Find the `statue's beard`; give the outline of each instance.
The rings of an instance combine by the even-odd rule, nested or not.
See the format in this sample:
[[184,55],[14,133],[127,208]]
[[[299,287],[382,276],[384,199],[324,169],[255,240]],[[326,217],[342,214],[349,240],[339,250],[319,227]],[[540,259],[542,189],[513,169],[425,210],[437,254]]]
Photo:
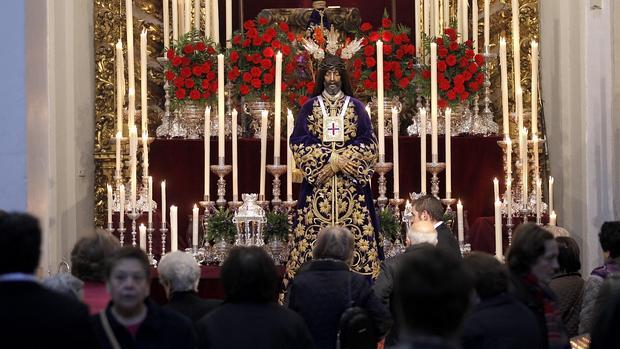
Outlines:
[[337,94],[341,91],[341,82],[339,81],[329,81],[331,82],[326,82],[325,89],[325,90],[329,95],[333,96]]

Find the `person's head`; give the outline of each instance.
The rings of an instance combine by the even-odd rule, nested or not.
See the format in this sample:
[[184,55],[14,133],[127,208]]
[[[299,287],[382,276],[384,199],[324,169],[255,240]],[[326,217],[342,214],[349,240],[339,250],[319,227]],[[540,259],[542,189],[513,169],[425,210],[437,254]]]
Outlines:
[[507,263],[510,271],[520,276],[524,276],[530,273],[534,275],[542,284],[548,284],[558,267],[558,246],[551,233],[539,226],[533,223],[526,223],[521,225],[514,231],[512,242],[507,255]]
[[610,258],[615,258],[620,257],[620,221],[609,221],[602,224],[599,236],[599,240],[601,247],[603,251],[608,253]]
[[325,228],[319,232],[312,254],[314,259],[323,259],[328,258],[335,259],[350,263],[352,259],[354,250],[354,238],[351,232],[347,228],[339,226],[331,226]]
[[115,251],[107,260],[105,270],[105,277],[107,285],[114,307],[118,312],[129,316],[140,312],[144,306],[144,301],[149,294],[150,288],[149,266],[149,261],[144,251],[137,247],[125,246]]
[[94,236],[84,237],[77,241],[71,252],[72,274],[84,281],[104,282],[104,270],[106,258],[119,248],[120,244],[117,238],[106,232],[97,232]]
[[409,230],[407,231],[406,242],[408,246],[414,245],[422,243],[429,243],[433,245],[437,245],[437,233],[435,229],[433,224],[428,221],[419,221],[412,224]]
[[234,303],[253,302],[251,303],[267,303],[275,301],[278,283],[278,279],[276,267],[273,261],[263,248],[253,246],[249,247],[235,247],[231,249],[221,269],[221,278],[225,293],[225,298],[227,302]]
[[193,291],[197,291],[198,284],[200,279],[200,268],[193,256],[187,253],[179,251],[176,251],[165,254],[161,259],[158,266],[158,270],[160,281],[164,288],[169,298],[173,292]]
[[431,195],[424,195],[413,202],[413,222],[424,221],[428,221],[432,223],[435,223],[443,220],[444,209],[442,204],[440,200],[435,197]]
[[79,279],[71,274],[67,273],[58,273],[58,274],[44,278],[41,284],[46,288],[65,295],[70,297],[76,300],[81,301],[83,297],[83,287],[84,283]]
[[437,248],[429,244],[421,244],[418,248],[403,255],[395,283],[395,290],[396,300],[407,330],[411,335],[418,335],[437,336],[447,338],[456,336],[466,313],[469,307],[472,293],[472,282],[470,277],[463,267],[461,262],[454,255],[443,249]]
[[580,255],[580,251],[578,246],[575,240],[569,237],[565,237],[556,237],[555,240],[558,246],[558,256],[559,272],[564,273],[574,273],[578,272],[581,268]]
[[0,274],[13,273],[18,272],[23,273],[34,274],[39,262],[41,250],[41,229],[38,220],[30,214],[24,213],[5,213],[0,218]]
[[472,278],[477,296],[482,300],[491,298],[506,292],[508,287],[508,276],[506,267],[502,264],[493,256],[487,253],[474,251],[463,258],[463,267],[468,271]]
[[346,95],[353,95],[351,85],[345,65],[344,61],[339,56],[328,54],[326,55],[319,65],[319,71],[317,75],[317,82],[312,96],[318,96],[325,90],[329,95],[334,95],[341,91]]

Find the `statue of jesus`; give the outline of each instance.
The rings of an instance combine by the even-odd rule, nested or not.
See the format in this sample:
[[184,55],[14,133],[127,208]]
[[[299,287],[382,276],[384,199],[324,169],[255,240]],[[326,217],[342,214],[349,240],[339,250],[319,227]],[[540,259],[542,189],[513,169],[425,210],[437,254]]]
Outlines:
[[379,273],[379,260],[384,258],[378,243],[378,220],[374,207],[370,184],[377,158],[377,144],[370,119],[362,102],[352,96],[352,91],[343,60],[337,56],[328,54],[320,63],[316,86],[313,96],[302,107],[296,119],[290,143],[294,158],[303,175],[297,210],[297,217],[293,225],[293,243],[286,271],[286,279],[292,279],[300,266],[309,259],[318,233],[324,227],[337,225],[348,228],[355,237],[354,255],[350,265],[353,271],[374,277]]

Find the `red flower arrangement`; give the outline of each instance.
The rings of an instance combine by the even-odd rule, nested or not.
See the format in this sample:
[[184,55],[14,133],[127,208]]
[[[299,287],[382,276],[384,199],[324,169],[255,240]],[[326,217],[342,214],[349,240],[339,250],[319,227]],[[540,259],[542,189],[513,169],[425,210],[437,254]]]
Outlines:
[[[434,41],[437,45],[437,61],[438,107],[445,108],[449,105],[454,106],[473,97],[480,89],[483,85],[484,81],[484,56],[477,54],[473,51],[473,45],[471,41],[460,44],[457,41],[457,32],[452,28],[445,28],[443,36],[435,38]],[[428,87],[423,90],[429,93],[425,96],[430,97],[430,66],[423,66],[421,73],[422,78],[419,82]]]
[[189,101],[200,102],[205,102],[214,100],[217,92],[217,60],[216,55],[217,51],[213,43],[196,32],[190,32],[185,35],[176,43],[169,48],[166,53],[168,60],[166,64],[164,75],[166,80],[170,83],[170,90],[173,102],[177,103]]
[[[255,20],[249,20],[244,23],[244,36],[237,32],[232,41],[232,47],[228,52],[228,79],[236,85],[241,96],[252,98],[259,98],[264,101],[272,100],[275,90],[275,56],[278,51],[282,52],[283,60],[283,81],[289,64],[293,63],[295,34],[290,31],[287,23],[277,23],[269,24],[268,19],[260,17]],[[284,80],[281,87],[284,94],[287,90],[287,84]]]
[[390,18],[384,16],[380,27],[375,31],[370,23],[363,23],[360,27],[361,34],[364,39],[361,54],[354,58],[351,78],[357,94],[373,95],[377,89],[376,58],[377,40],[383,40],[383,56],[384,92],[386,97],[390,97],[413,91],[412,80],[417,76],[414,68],[415,48],[409,36],[410,29],[402,25],[395,26]]

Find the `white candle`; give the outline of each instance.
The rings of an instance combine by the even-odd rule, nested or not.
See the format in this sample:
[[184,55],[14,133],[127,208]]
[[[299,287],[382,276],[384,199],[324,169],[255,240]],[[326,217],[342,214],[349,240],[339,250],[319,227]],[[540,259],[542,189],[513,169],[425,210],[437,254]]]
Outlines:
[[211,14],[211,8],[210,1],[212,0],[206,0],[206,2],[204,10],[204,32],[205,38],[210,38],[211,36],[211,21],[212,23]]
[[143,177],[148,177],[149,171],[149,161],[148,156],[149,158],[148,143],[148,135],[146,131],[142,134],[143,155]]
[[462,13],[461,13],[463,17],[462,24],[462,34],[463,38],[462,41],[465,42],[470,39],[469,38],[468,31],[469,27],[468,6],[469,0],[462,0]]
[[478,53],[478,16],[479,18],[478,9],[478,0],[473,0],[472,3],[472,31],[473,49],[475,53]]
[[550,176],[548,180],[548,188],[549,192],[548,199],[548,207],[549,205],[548,211],[553,213],[554,209],[553,191],[554,181],[554,177]]
[[439,22],[440,15],[439,0],[433,0],[433,26],[434,36],[439,36],[441,32],[440,31],[440,20]]
[[142,133],[148,130],[148,112],[147,89],[147,40],[146,31],[145,29],[141,32],[140,37],[141,42],[140,49],[141,65],[140,69],[141,77],[141,129]]
[[166,213],[166,181],[162,181],[161,184],[161,202],[162,214],[161,212],[162,226],[166,223],[166,218],[167,220]]
[[427,189],[426,184],[427,180],[426,179],[426,140],[426,125],[427,121],[426,110],[425,108],[420,108],[419,112],[420,118],[420,126],[419,130],[420,136],[420,145],[421,151],[420,155],[421,167],[421,187],[420,192],[425,194]]
[[113,199],[113,195],[112,188],[110,184],[106,184],[107,190],[107,222],[110,226],[112,223],[112,217]]
[[153,219],[152,195],[153,190],[152,187],[153,180],[151,176],[149,176],[148,179],[148,196],[147,194],[148,200],[147,204],[148,210],[148,220],[149,226],[152,225]]
[[449,10],[449,0],[443,0],[443,22],[442,35],[443,33],[445,28],[447,28],[450,26],[449,17],[450,19]]
[[521,133],[520,150],[521,150],[520,159],[521,164],[522,194],[522,200],[524,203],[527,202],[528,196],[528,157],[527,155],[528,151],[528,147],[527,140],[528,130],[524,128]]
[[506,194],[504,202],[507,204],[507,216],[512,216],[512,179],[507,177],[506,182]]
[[503,259],[502,230],[501,202],[496,200],[494,204],[495,214],[495,254],[498,259]]
[[115,141],[116,159],[115,157],[116,162],[115,177],[119,177],[121,176],[122,164],[121,160],[122,160],[121,154],[122,144],[121,145],[122,138],[122,134],[121,132],[117,132],[115,139],[116,143]]
[[169,38],[170,34],[169,23],[169,1],[171,0],[163,0],[163,20],[164,42],[164,48],[166,49],[170,47]]
[[431,58],[431,117],[432,141],[431,146],[432,162],[437,164],[438,160],[438,139],[437,116],[437,46],[434,42],[430,44]]
[[456,0],[457,6],[457,33],[459,34],[458,39],[457,39],[459,43],[463,43],[462,31],[463,33],[463,28],[462,17],[463,19],[462,12],[462,1],[460,0]]
[[232,0],[226,0],[225,6],[226,6],[225,10],[226,14],[226,48],[231,48],[232,46],[232,34],[233,30],[232,29],[233,25],[232,20]]
[[192,211],[192,242],[193,246],[198,246],[199,242],[198,235],[198,230],[199,210],[196,204],[194,204]]
[[172,21],[173,41],[176,43],[178,40],[178,28],[179,24],[178,19],[178,0],[172,0]]
[[484,0],[484,45],[485,53],[489,53],[490,37],[490,0]]
[[557,222],[557,217],[555,212],[553,211],[551,211],[549,225],[552,226],[556,226]]
[[224,55],[219,53],[217,57],[218,63],[218,156],[220,160],[223,160],[225,153],[225,104],[224,98],[225,96],[224,89]]
[[142,222],[139,227],[139,246],[142,250],[146,251],[146,227]]
[[281,87],[282,77],[282,54],[279,50],[276,54],[275,83],[275,100],[274,129],[274,164],[279,165],[280,156],[281,122],[281,97],[282,91]]
[[216,45],[219,45],[220,41],[219,36],[219,6],[218,1],[214,0],[211,0],[211,16],[212,28],[211,32],[212,36],[212,39]]
[[505,142],[506,140],[507,150],[506,148],[507,156],[507,161],[506,159],[507,167],[507,171],[508,177],[511,177],[512,173],[512,143],[511,139],[507,136],[506,135]]
[[497,178],[495,178],[493,179],[494,195],[494,199],[495,201],[499,201],[499,182]]
[[125,188],[124,184],[121,184],[119,189],[120,195],[119,204],[120,202],[119,213],[119,229],[123,229],[124,228],[124,224],[125,204],[126,197],[125,192]]
[[540,177],[539,166],[539,156],[538,152],[539,148],[538,143],[539,140],[537,135],[533,135],[532,140],[533,144],[534,162],[534,174],[535,178],[539,178]]
[[293,201],[292,184],[293,158],[292,151],[290,145],[290,139],[293,131],[294,123],[294,119],[292,113],[290,109],[287,110],[287,201]]
[[531,68],[532,72],[531,81],[531,129],[533,135],[537,135],[538,131],[537,121],[538,117],[538,55],[538,43],[532,40],[531,45]]
[[446,178],[446,198],[451,199],[451,137],[452,139],[451,130],[451,109],[446,107],[445,114],[445,146]]
[[463,242],[464,240],[464,223],[463,206],[460,200],[459,200],[457,204],[457,220],[458,236],[459,242]]
[[135,89],[131,87],[129,87],[128,92],[128,102],[129,100],[128,107],[128,128],[130,128],[135,125]]
[[134,61],[133,32],[133,0],[125,0],[126,10],[126,27],[127,47],[128,67],[128,71],[129,89],[135,91]]
[[541,189],[541,185],[542,183],[540,178],[536,178],[536,213],[537,221],[539,221],[541,216],[541,196],[542,192]]
[[130,140],[129,138],[130,144],[130,192],[131,196],[130,196],[132,207],[132,211],[136,211],[137,180],[137,130],[135,125],[132,125],[130,131]]
[[431,36],[430,29],[431,29],[430,22],[430,10],[431,6],[430,1],[432,0],[423,0],[423,10],[424,14],[423,23],[423,30],[425,34],[426,37]]
[[204,155],[204,192],[203,194],[205,198],[209,197],[210,193],[210,148],[211,130],[210,119],[211,107],[207,106],[205,109],[204,124],[204,137],[203,141]]
[[383,55],[383,43],[380,39],[377,43],[377,91],[378,121],[377,126],[379,146],[379,158],[386,156],[385,155],[384,122],[384,84]]
[[517,87],[516,98],[516,109],[517,117],[518,129],[522,129],[524,124],[523,119],[523,111],[522,94],[522,90],[520,86]]
[[238,143],[237,134],[237,121],[238,113],[236,109],[233,109],[232,114],[232,173],[233,177],[232,196],[232,201],[238,201],[238,158],[237,141]]
[[260,173],[259,200],[265,200],[265,186],[266,164],[266,157],[267,135],[267,131],[268,111],[263,109],[261,119],[261,148],[260,169]]
[[512,21],[513,55],[513,66],[514,72],[515,94],[520,85],[520,44],[519,21],[519,0],[512,0]]
[[199,31],[200,29],[200,16],[201,4],[201,0],[195,0],[194,3],[194,29],[195,31]]
[[500,56],[501,78],[502,107],[503,117],[503,132],[505,136],[509,135],[509,116],[508,93],[508,89],[507,66],[506,47],[506,43],[505,38],[501,37],[500,40]]
[[399,128],[398,123],[398,111],[396,107],[392,107],[392,128],[393,162],[394,199],[399,199],[399,157],[398,140],[399,142],[398,131]]
[[415,23],[414,28],[415,38],[416,58],[420,59],[422,54],[421,35],[422,30],[420,24],[421,24],[420,11],[420,0],[414,0],[414,19]]
[[122,43],[120,38],[116,45],[116,78],[117,86],[116,91],[117,113],[117,132],[120,132],[122,135],[123,123],[123,115],[124,93],[124,75],[123,52]]
[[170,205],[170,221],[171,225],[170,232],[171,233],[170,238],[171,251],[173,252],[178,250],[178,210],[177,206],[172,205],[171,207]]
[[191,0],[184,0],[184,23],[183,34],[190,32],[191,28]]

